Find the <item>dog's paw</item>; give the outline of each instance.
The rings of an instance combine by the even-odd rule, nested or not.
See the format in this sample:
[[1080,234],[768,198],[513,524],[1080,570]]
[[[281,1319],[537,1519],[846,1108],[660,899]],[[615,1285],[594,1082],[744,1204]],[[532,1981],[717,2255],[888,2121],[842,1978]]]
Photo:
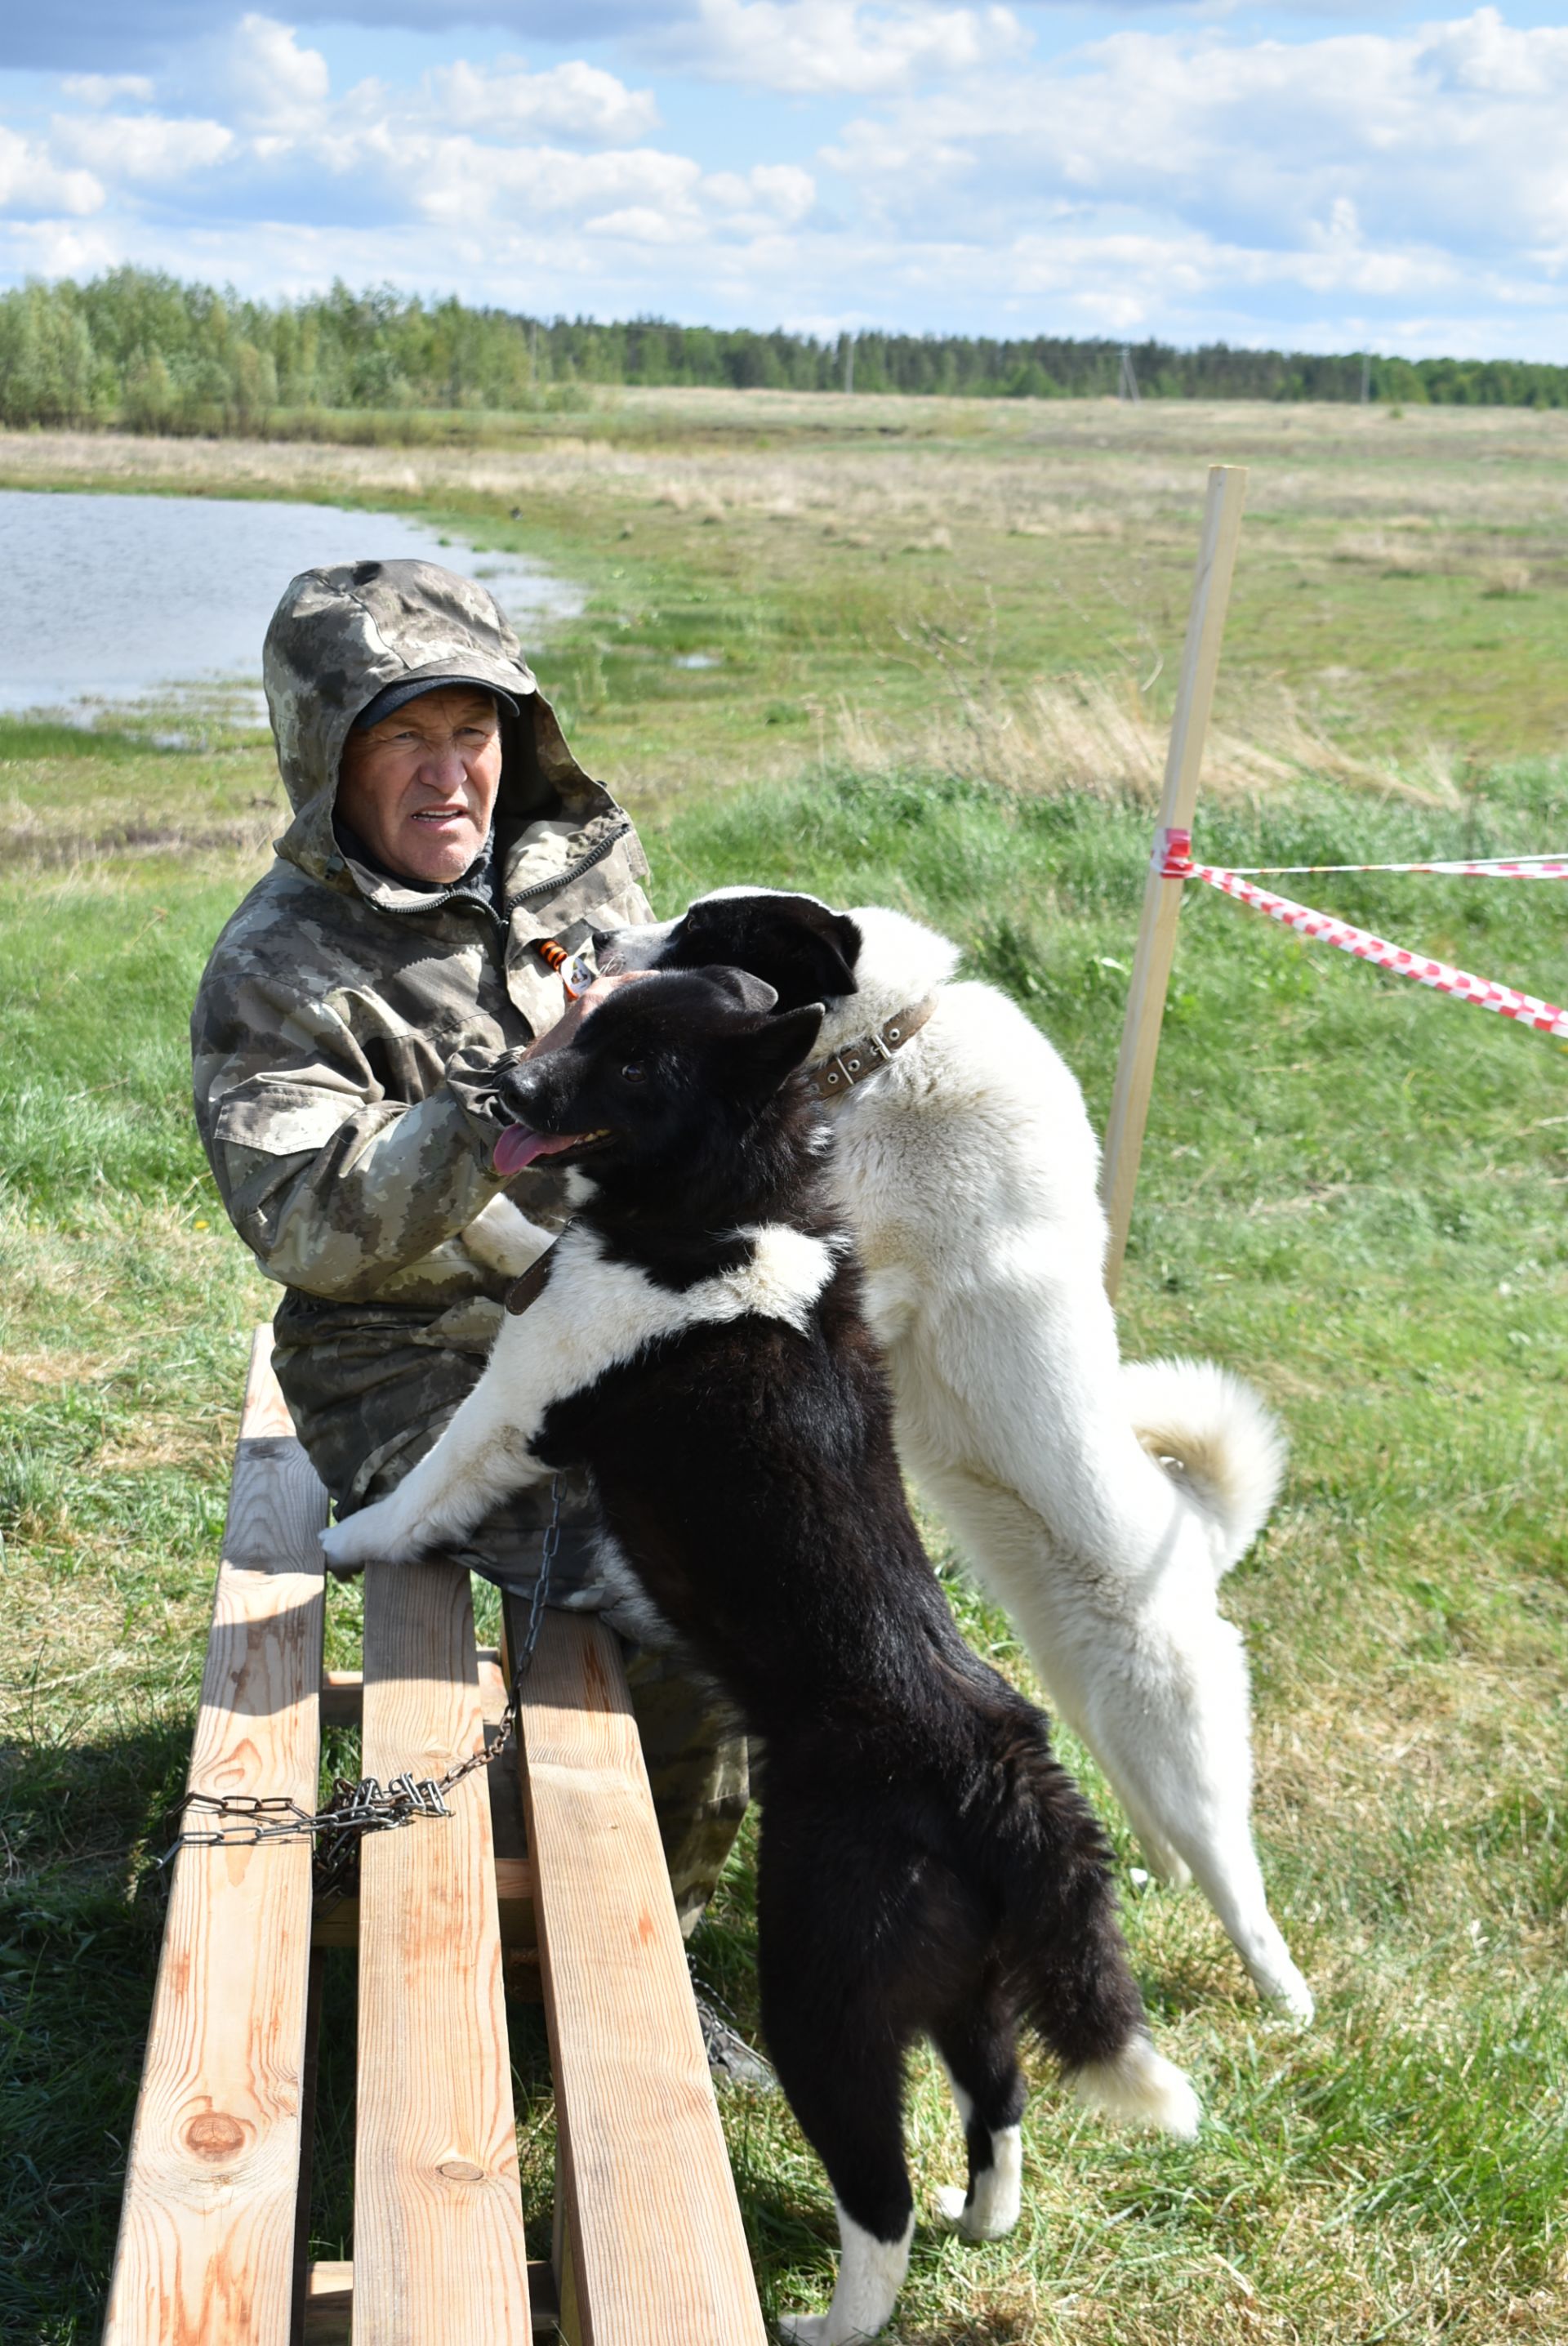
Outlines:
[[535,1224],[504,1194],[493,1199],[460,1233],[464,1249],[478,1261],[504,1276],[516,1278],[532,1267],[554,1242],[555,1234]]
[[963,2236],[977,2242],[1002,2239],[1013,2229],[1021,2211],[1021,2143],[1016,2127],[1006,2129],[993,2137],[993,2163],[977,2173],[971,2187],[938,2186],[935,2196],[942,2217]]
[[1314,2020],[1316,2009],[1313,1994],[1303,1974],[1291,1964],[1257,1980],[1260,1994],[1284,2015],[1304,2027]]
[[939,2212],[943,2221],[954,2229],[966,2230],[965,2218],[968,2205],[968,2197],[965,2188],[960,2185],[942,2185],[936,2188],[934,2197]]
[[389,1503],[380,1503],[359,1512],[321,1532],[321,1544],[332,1567],[337,1570],[374,1562],[392,1563],[412,1560],[418,1549],[400,1530]]
[[802,2315],[780,2318],[776,2324],[777,2335],[785,2346],[833,2346],[830,2331],[830,2315]]

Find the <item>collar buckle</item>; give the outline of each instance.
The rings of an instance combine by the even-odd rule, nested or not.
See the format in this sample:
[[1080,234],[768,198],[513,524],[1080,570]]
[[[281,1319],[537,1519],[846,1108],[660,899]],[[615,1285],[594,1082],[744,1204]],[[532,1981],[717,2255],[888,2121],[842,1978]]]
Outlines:
[[827,1100],[840,1097],[849,1090],[891,1062],[898,1051],[923,1026],[936,1006],[934,996],[923,1003],[892,1013],[880,1026],[849,1043],[811,1071],[811,1081],[819,1097]]

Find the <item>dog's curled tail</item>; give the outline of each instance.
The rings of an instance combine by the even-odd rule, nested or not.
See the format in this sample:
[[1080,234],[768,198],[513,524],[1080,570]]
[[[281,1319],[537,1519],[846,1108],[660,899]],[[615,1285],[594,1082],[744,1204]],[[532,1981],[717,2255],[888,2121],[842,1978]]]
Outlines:
[[1014,1722],[1000,1741],[996,1777],[1004,1786],[995,1845],[1009,1966],[1022,2013],[1053,2052],[1077,2098],[1121,2124],[1154,2127],[1186,2140],[1196,2134],[1200,2116],[1198,2099],[1185,2074],[1156,2051],[1117,1916],[1108,1852],[1100,1826],[1077,1787],[1049,1749],[1044,1721],[1036,1714]]
[[1123,1394],[1137,1439],[1189,1498],[1209,1531],[1217,1579],[1239,1561],[1268,1518],[1278,1492],[1286,1460],[1286,1443],[1278,1423],[1249,1385],[1216,1363],[1177,1357],[1122,1365]]

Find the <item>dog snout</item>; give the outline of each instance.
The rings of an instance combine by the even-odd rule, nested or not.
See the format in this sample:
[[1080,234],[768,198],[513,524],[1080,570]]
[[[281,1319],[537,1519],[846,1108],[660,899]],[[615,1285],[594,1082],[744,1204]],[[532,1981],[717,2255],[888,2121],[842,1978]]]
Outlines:
[[536,1103],[540,1081],[538,1070],[520,1061],[503,1074],[497,1086],[496,1096],[504,1113],[514,1121],[527,1125],[532,1123],[531,1110]]

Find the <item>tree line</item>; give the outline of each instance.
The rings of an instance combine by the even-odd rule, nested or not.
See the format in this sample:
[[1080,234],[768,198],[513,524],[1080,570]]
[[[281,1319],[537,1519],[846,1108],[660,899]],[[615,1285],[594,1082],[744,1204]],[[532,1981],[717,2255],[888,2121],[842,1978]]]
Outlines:
[[1324,355],[1210,345],[1185,351],[1166,343],[1043,336],[1007,338],[863,332],[850,339],[677,324],[650,317],[606,324],[585,318],[547,320],[376,287],[355,292],[339,281],[325,293],[270,302],[126,266],[85,281],[31,282],[0,294],[0,422],[10,427],[113,425],[145,432],[254,433],[291,413],[450,410],[513,411],[579,403],[592,385],[681,385],[1037,398],[1114,395],[1125,384],[1127,362],[1141,397],[1568,406],[1568,367],[1508,360],[1406,359],[1363,353]]

